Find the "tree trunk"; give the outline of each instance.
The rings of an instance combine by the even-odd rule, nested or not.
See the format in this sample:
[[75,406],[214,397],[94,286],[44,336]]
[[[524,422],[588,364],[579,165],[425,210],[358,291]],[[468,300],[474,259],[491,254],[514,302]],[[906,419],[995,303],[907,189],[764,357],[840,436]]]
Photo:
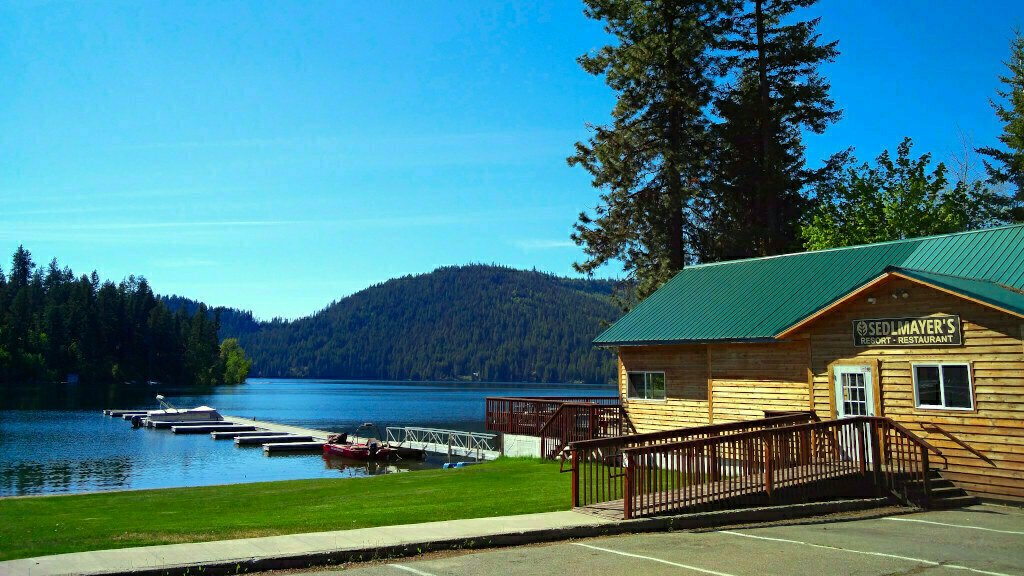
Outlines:
[[779,253],[776,239],[780,232],[779,228],[777,199],[775,192],[766,181],[767,161],[767,152],[773,136],[770,119],[770,91],[765,50],[765,34],[764,17],[762,8],[763,0],[755,0],[758,81],[759,85],[759,102],[756,127],[759,143],[757,157],[758,164],[756,168],[755,183],[756,188],[755,195],[760,201],[760,210],[764,225],[760,233],[761,244],[758,248],[764,256]]
[[667,76],[668,124],[667,131],[669,148],[665,158],[665,165],[668,200],[669,252],[669,264],[673,272],[681,270],[684,264],[682,231],[683,217],[682,211],[683,207],[682,196],[683,192],[682,177],[676,158],[681,145],[681,117],[679,97],[679,89],[676,75],[678,63],[673,50],[674,13],[669,13],[666,18],[667,56],[666,61]]

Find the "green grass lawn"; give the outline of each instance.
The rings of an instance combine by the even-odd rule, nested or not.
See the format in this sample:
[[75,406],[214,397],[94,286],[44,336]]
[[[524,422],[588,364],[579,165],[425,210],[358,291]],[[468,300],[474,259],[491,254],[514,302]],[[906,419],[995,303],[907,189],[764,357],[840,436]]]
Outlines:
[[0,560],[91,550],[264,536],[564,510],[571,509],[570,474],[560,474],[558,463],[538,460],[505,459],[456,470],[433,470],[363,478],[307,480],[75,495],[0,499]]

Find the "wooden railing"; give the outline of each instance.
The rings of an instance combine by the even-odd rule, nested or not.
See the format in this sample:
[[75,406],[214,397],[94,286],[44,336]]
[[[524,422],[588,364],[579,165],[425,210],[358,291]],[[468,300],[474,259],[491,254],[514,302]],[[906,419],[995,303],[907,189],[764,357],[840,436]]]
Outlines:
[[555,458],[572,442],[623,436],[635,432],[622,406],[618,405],[604,405],[592,403],[582,403],[568,402],[562,404],[548,420],[538,433],[541,439],[541,456],[550,459]]
[[817,417],[812,411],[756,420],[724,424],[712,425],[583,441],[574,441],[570,443],[571,468],[562,471],[572,471],[573,503],[576,507],[618,500],[624,497],[624,473],[622,451],[627,448],[665,444],[686,440],[714,437],[815,421]]
[[929,454],[934,448],[898,424],[886,418],[859,417],[777,427],[767,426],[745,432],[713,435],[681,441],[621,447],[622,491],[622,512],[625,519],[662,513],[792,502],[803,502],[823,497],[860,494],[866,492],[889,494],[904,502],[927,507],[930,501]]
[[568,403],[585,403],[606,406],[617,406],[622,405],[618,396],[602,396],[600,397],[540,397],[536,398],[520,397],[490,397],[486,399],[486,429],[490,431],[531,436],[539,436],[542,428],[562,405]]

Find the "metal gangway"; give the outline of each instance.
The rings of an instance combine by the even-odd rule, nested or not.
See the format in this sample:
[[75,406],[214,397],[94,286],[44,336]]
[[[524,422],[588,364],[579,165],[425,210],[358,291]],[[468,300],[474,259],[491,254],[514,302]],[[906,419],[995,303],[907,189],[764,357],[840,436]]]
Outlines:
[[477,460],[495,460],[500,454],[500,448],[498,444],[498,438],[496,434],[416,427],[387,427],[386,432],[387,442],[392,445],[397,445],[424,450],[433,453],[446,455],[450,458],[453,456],[473,458]]

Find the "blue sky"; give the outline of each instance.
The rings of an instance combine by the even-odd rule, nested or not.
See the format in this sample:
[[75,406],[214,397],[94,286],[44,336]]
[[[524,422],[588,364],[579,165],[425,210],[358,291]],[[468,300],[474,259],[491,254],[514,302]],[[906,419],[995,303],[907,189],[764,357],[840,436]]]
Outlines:
[[[12,1],[0,3],[0,253],[6,271],[11,253],[22,242],[42,264],[54,256],[80,273],[96,269],[106,278],[145,274],[156,290],[252,310],[260,317],[301,317],[370,284],[447,265],[486,262],[566,274],[583,253],[567,238],[578,213],[598,199],[585,173],[564,163],[575,141],[586,138],[585,122],[604,123],[615,100],[601,80],[581,72],[574,58],[607,42],[600,25],[584,18],[578,2],[84,2]],[[823,0],[807,15],[820,15],[823,38],[840,40],[841,58],[824,69],[845,117],[825,134],[807,140],[812,161],[852,145],[864,161],[911,135],[918,151],[946,160],[957,148],[958,128],[982,145],[993,142],[1000,129],[990,108],[1015,24],[1024,24],[1024,2],[842,2]]]

